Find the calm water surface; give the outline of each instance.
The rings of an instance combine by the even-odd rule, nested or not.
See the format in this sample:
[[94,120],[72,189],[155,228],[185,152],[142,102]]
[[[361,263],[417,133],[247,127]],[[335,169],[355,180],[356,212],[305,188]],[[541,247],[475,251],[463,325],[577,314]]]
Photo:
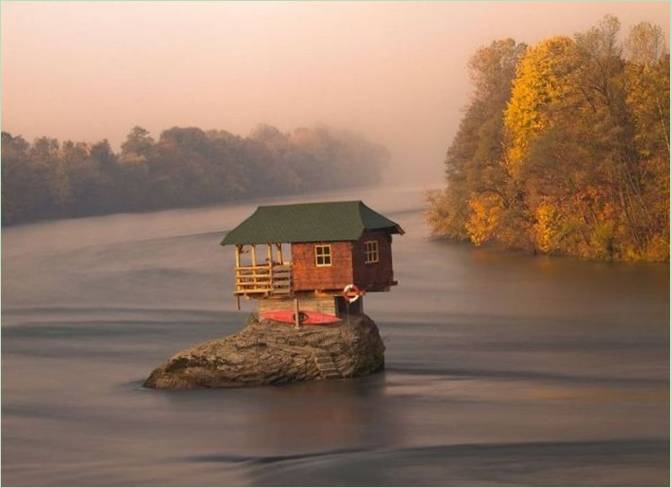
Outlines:
[[175,392],[145,390],[140,385],[151,369],[187,345],[237,331],[247,314],[235,311],[231,291],[232,250],[219,247],[218,240],[257,206],[250,204],[49,222],[2,230],[2,481],[4,485],[456,485],[526,484],[543,485],[664,485],[669,483],[669,277],[666,265],[596,263],[518,255],[429,240],[422,220],[420,188],[405,188],[314,196],[318,199],[361,198],[402,225],[407,235],[394,238],[395,272],[400,285],[391,292],[366,296],[366,310],[378,323],[387,347],[385,372],[364,378],[252,389]]

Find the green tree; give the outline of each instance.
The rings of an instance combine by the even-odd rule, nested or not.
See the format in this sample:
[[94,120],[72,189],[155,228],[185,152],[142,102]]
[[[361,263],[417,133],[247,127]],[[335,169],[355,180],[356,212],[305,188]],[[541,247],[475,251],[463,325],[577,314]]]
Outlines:
[[127,136],[125,141],[121,146],[121,159],[124,164],[139,164],[147,162],[152,156],[154,147],[154,141],[147,130],[135,125]]
[[206,204],[239,198],[356,185],[376,180],[389,155],[385,149],[353,134],[322,127],[283,133],[271,126],[261,125],[248,137],[236,136],[225,131],[175,127],[162,132],[156,142],[144,128],[133,127],[117,155],[106,139],[93,144],[44,138],[36,139],[32,144],[6,133],[2,133],[3,225],[45,218],[91,215],[118,211],[139,210]]

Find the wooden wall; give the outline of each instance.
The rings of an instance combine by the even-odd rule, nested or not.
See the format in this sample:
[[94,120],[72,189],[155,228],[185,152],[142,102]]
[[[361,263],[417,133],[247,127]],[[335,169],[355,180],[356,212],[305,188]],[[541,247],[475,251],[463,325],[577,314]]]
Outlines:
[[[348,313],[351,315],[357,315],[363,313],[363,307],[364,297],[361,297],[353,303],[348,306],[343,298],[338,296],[315,296],[311,293],[302,293],[298,295],[299,307],[300,311],[316,311],[341,317],[346,317]],[[258,311],[262,312],[280,310],[294,310],[294,298],[288,298],[281,299],[275,298],[264,298],[258,300]]]
[[293,291],[328,290],[341,290],[347,285],[353,282],[352,247],[352,242],[329,242],[324,244],[331,244],[331,252],[332,266],[318,267],[315,263],[315,245],[320,243],[294,243],[291,246]]
[[[332,296],[322,297],[317,297],[308,293],[298,295],[299,305],[299,309],[303,311],[316,311],[333,315],[337,314],[336,303],[336,298]],[[286,298],[284,299],[258,299],[259,304],[258,308],[260,312],[276,310],[294,310],[294,298]]]
[[[377,290],[383,290],[389,287],[393,280],[393,271],[391,241],[391,235],[381,231],[365,231],[360,240],[353,243],[352,250],[354,274],[353,281],[359,288],[372,291]],[[375,263],[365,263],[364,241],[377,240],[379,252],[379,262]]]
[[[393,271],[391,241],[391,235],[381,231],[366,231],[358,241],[350,242],[330,242],[331,248],[332,266],[318,267],[315,263],[315,246],[323,243],[295,243],[291,244],[293,289],[298,292],[303,291],[340,291],[347,285],[351,283],[364,290],[373,291],[387,290],[393,281]],[[375,263],[365,263],[364,242],[370,240],[378,240],[379,261]]]

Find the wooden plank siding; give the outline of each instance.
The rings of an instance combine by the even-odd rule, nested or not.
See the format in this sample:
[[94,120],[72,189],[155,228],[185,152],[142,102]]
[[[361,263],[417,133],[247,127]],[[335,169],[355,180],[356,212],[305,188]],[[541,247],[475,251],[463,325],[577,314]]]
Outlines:
[[[393,273],[391,243],[391,237],[386,231],[365,231],[359,241],[303,243],[295,243],[291,244],[293,292],[316,291],[341,290],[347,285],[352,283],[363,290],[376,291],[385,290],[393,285]],[[331,245],[331,266],[317,266],[315,260],[315,245]],[[378,241],[379,259],[378,263],[365,263],[364,243],[371,240]]]
[[[353,281],[359,288],[370,291],[387,290],[393,283],[393,269],[392,260],[391,237],[388,233],[380,231],[365,231],[360,239],[353,243],[352,249],[353,269]],[[378,263],[365,263],[365,241],[378,241],[379,259]]]
[[[336,304],[336,300],[334,296],[317,297],[311,294],[307,293],[298,295],[299,307],[300,311],[314,311],[334,315],[337,313]],[[259,300],[259,312],[279,310],[294,310],[294,298],[288,298],[284,299],[278,298],[271,298],[267,299]]]
[[[359,298],[357,301],[348,305],[342,297],[334,296],[316,296],[311,293],[307,292],[298,294],[299,308],[302,311],[314,311],[343,317],[347,316],[348,312],[352,315],[363,313],[363,307],[364,297]],[[259,300],[258,309],[260,313],[278,310],[286,310],[293,311],[294,307],[294,299],[276,297]]]
[[[341,290],[348,284],[353,283],[352,242],[318,242],[314,243],[291,243],[293,291],[312,291]],[[331,245],[331,266],[316,267],[315,256],[315,245]]]

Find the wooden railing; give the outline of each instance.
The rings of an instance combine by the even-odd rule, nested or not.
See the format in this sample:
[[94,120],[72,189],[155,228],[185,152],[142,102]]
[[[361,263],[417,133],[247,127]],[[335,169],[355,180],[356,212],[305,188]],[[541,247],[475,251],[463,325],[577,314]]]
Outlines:
[[271,264],[266,264],[250,266],[237,266],[235,272],[235,295],[255,295],[259,294],[270,295],[289,295],[291,292],[291,263],[286,263],[280,264],[275,263]]

